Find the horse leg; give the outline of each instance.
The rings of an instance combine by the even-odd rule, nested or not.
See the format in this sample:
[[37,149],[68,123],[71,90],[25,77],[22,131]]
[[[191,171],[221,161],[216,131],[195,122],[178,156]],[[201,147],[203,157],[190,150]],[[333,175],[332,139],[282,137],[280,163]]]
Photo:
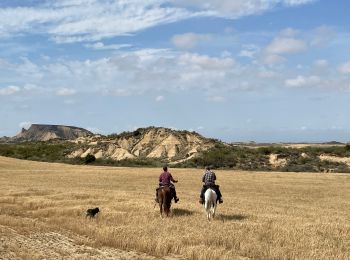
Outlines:
[[213,219],[215,216],[217,204],[216,202],[213,203],[212,214]]
[[208,221],[210,221],[210,216],[211,218],[210,213],[210,208],[209,203],[206,199],[204,206],[206,211]]
[[163,207],[166,215],[168,218],[170,211],[171,201],[172,197],[168,198],[166,198],[163,203]]
[[166,204],[166,200],[164,200],[163,203],[163,209],[166,216],[167,218],[168,216],[168,212],[169,214],[168,209]]
[[163,203],[162,198],[159,198],[159,202],[160,212],[160,217],[163,218]]

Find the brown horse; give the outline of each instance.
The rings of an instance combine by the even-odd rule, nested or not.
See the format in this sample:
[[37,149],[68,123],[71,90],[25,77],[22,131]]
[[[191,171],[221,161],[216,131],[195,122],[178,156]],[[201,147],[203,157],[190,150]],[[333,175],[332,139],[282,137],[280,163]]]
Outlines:
[[157,191],[157,195],[159,203],[160,211],[160,216],[163,217],[163,211],[167,217],[168,216],[169,216],[171,204],[171,201],[173,196],[171,191],[169,187],[167,186],[163,186],[165,187],[160,187]]

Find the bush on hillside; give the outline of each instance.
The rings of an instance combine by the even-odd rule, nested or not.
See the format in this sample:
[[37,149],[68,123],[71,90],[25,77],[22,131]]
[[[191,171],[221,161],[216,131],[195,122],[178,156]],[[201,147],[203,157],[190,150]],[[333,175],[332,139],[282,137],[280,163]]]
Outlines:
[[96,157],[94,155],[90,154],[88,154],[84,159],[84,163],[87,164],[88,164],[92,163],[96,161]]

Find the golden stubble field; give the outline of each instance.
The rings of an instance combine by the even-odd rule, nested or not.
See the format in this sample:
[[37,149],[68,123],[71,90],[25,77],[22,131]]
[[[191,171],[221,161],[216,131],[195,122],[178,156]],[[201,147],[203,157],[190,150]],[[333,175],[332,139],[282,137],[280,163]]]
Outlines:
[[[180,202],[172,205],[172,218],[160,219],[158,207],[154,207],[154,194],[161,169],[141,168],[126,168],[79,166],[33,162],[0,157],[0,259],[201,259],[350,259],[350,174],[275,173],[224,171],[216,171],[223,195],[224,203],[218,206],[216,219],[209,223],[206,219],[203,208],[198,202],[199,191],[201,187],[202,169],[170,169],[174,177],[179,180],[176,186]],[[102,210],[96,219],[86,219],[84,213],[87,208],[98,206]]]

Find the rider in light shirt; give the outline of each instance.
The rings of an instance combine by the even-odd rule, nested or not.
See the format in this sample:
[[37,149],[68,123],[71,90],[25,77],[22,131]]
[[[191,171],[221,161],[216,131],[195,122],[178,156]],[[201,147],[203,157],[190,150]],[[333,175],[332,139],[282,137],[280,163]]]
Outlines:
[[211,170],[209,166],[205,166],[205,171],[202,177],[202,181],[204,184],[201,191],[199,203],[203,204],[204,202],[204,194],[206,190],[210,187],[211,188],[216,192],[219,203],[223,203],[222,197],[221,193],[219,189],[219,185],[215,185],[216,177],[215,173],[212,171]]

